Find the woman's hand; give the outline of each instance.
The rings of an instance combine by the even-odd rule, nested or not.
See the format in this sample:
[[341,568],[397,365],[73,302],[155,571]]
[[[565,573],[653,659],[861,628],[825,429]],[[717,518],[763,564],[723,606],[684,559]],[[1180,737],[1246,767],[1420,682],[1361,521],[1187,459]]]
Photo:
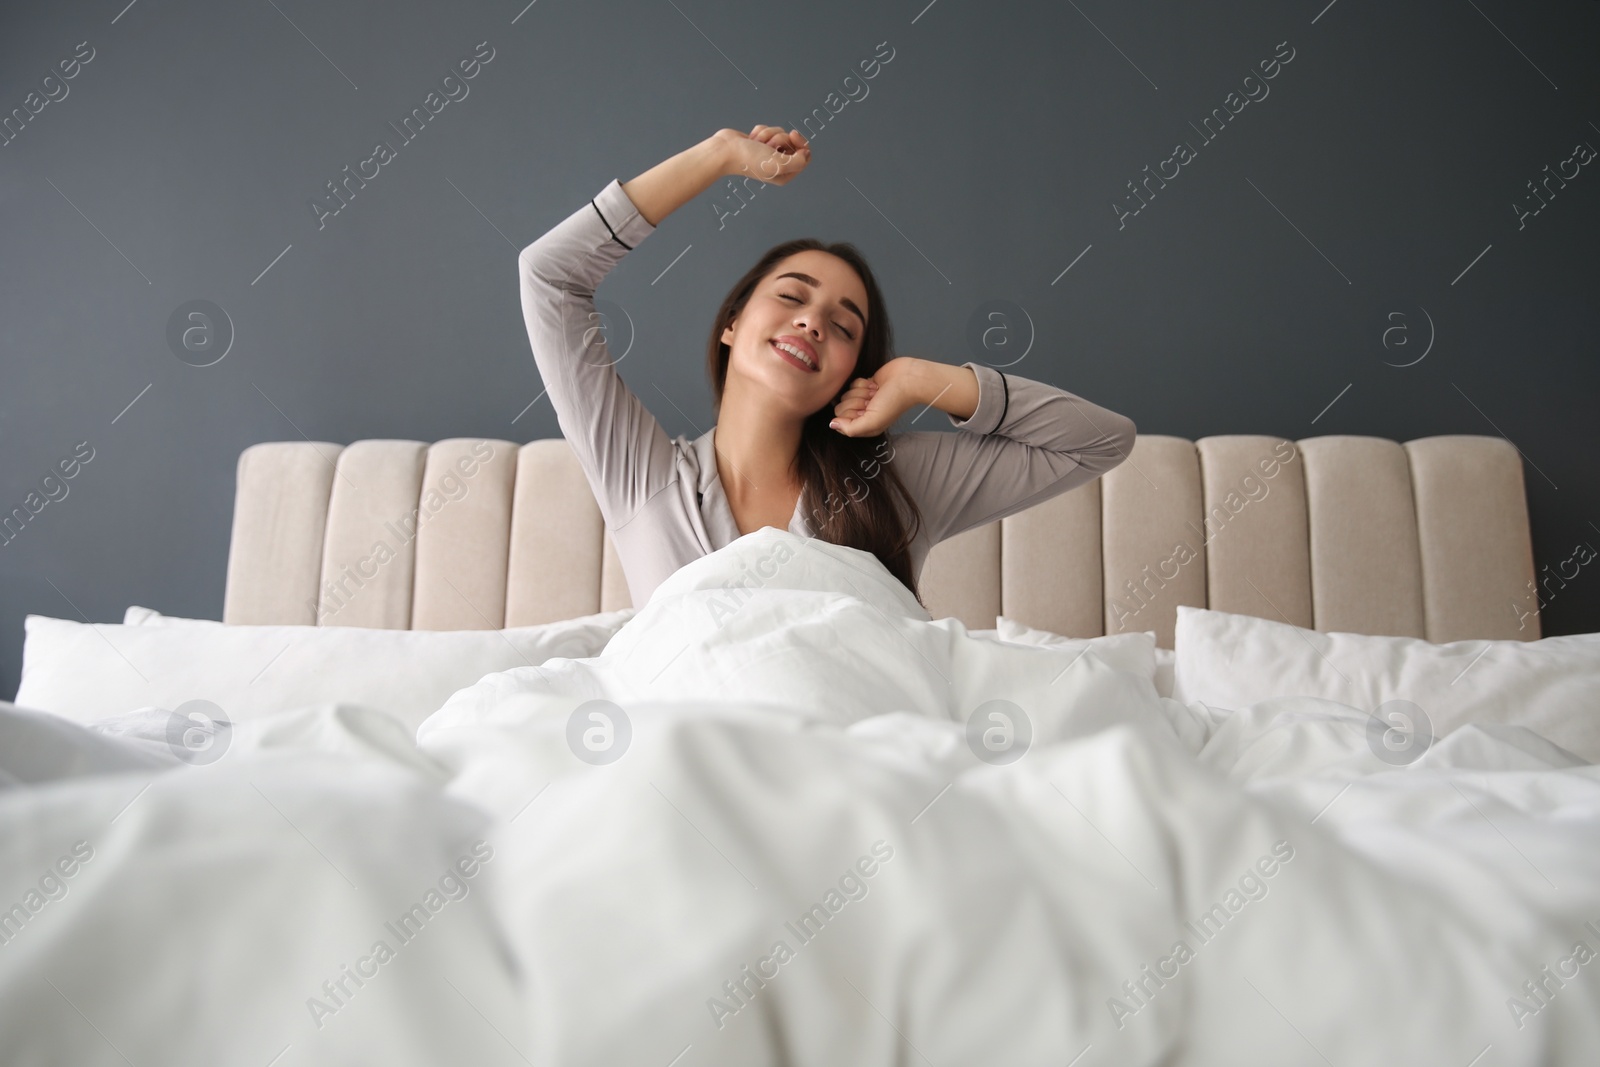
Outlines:
[[913,357],[897,357],[886,362],[872,378],[857,378],[852,382],[835,407],[835,418],[829,426],[848,437],[864,437],[877,435],[887,430],[910,408],[923,401],[916,365],[925,362]]
[[796,130],[784,131],[778,127],[757,124],[748,135],[730,128],[720,130],[713,136],[725,153],[724,172],[729,175],[748,175],[770,184],[785,185],[806,168],[811,158],[810,142]]

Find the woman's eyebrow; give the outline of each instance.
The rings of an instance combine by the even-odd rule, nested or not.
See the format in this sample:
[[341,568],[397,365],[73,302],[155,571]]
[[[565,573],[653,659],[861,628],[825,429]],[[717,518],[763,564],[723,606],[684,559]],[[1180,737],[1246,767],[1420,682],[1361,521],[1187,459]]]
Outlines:
[[[787,272],[776,277],[785,278],[791,277],[799,280],[813,287],[820,287],[820,282],[812,276],[798,272]],[[840,299],[840,305],[855,314],[864,327],[866,323],[865,317],[853,301],[847,297]]]

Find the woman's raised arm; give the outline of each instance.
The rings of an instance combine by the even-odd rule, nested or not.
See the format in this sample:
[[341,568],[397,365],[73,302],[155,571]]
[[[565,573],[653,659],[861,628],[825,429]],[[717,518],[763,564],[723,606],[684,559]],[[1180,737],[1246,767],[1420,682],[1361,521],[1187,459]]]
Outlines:
[[804,169],[810,159],[809,143],[796,129],[786,133],[777,127],[758,125],[747,135],[728,127],[661,162],[622,186],[642,217],[653,226],[706,189],[724,175],[748,174],[770,184],[785,184]]
[[618,374],[615,364],[626,352],[612,352],[607,342],[607,325],[595,306],[595,289],[618,262],[654,232],[614,180],[519,253],[521,301],[531,347],[547,399],[554,409],[562,435],[575,452],[609,528],[616,530],[627,523],[647,499],[675,477],[674,448],[664,429]]
[[803,138],[760,125],[749,136],[727,128],[659,164],[624,185],[614,180],[519,253],[521,302],[534,358],[563,435],[573,448],[608,525],[615,531],[631,520],[640,508],[676,476],[674,449],[663,428],[618,374],[595,301],[595,289],[618,262],[656,230],[656,224],[723,174],[750,173],[776,184],[787,182],[810,160]]

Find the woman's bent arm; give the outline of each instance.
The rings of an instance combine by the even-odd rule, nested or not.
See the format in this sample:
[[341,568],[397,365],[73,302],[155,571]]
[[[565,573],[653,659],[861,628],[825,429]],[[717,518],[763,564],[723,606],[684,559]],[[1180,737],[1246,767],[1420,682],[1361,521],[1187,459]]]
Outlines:
[[1138,431],[1132,419],[1058,387],[969,361],[946,373],[976,375],[978,401],[964,420],[948,412],[950,424],[965,432],[917,431],[892,435],[894,468],[919,505],[935,542],[1013,514],[1098,478],[1124,461],[1134,446]]

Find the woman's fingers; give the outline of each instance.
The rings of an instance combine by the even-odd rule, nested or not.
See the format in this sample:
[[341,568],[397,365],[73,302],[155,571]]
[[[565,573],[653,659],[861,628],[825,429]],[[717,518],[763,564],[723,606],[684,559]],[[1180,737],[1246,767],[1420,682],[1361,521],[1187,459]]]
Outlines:
[[763,125],[758,125],[752,129],[750,137],[776,149],[793,154],[808,146],[799,135],[797,130],[785,132],[781,127]]
[[842,418],[855,418],[866,412],[870,406],[876,387],[870,379],[857,379],[856,383],[851,386],[843,395],[835,408],[835,414]]
[[758,124],[752,128],[748,137],[794,153],[810,148],[809,140],[797,129],[785,131],[780,127]]
[[747,137],[767,151],[756,150],[744,165],[744,169],[764,181],[778,185],[786,184],[806,167],[811,157],[809,143],[797,130],[785,131],[780,127],[757,123]]
[[854,402],[866,403],[874,393],[866,386],[853,385],[840,397],[840,404],[848,404]]
[[867,388],[873,384],[870,379],[858,379],[835,407],[835,421],[839,424],[832,427],[838,430],[852,436],[862,432],[870,432],[870,426],[880,420],[880,415],[872,413],[873,395]]
[[772,126],[758,125],[752,133],[752,138],[766,144],[775,146],[780,142],[787,143],[787,137],[780,128]]

